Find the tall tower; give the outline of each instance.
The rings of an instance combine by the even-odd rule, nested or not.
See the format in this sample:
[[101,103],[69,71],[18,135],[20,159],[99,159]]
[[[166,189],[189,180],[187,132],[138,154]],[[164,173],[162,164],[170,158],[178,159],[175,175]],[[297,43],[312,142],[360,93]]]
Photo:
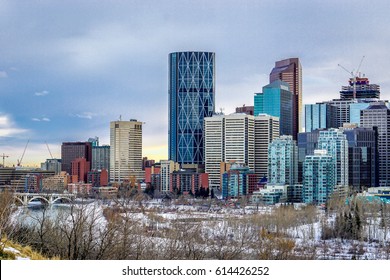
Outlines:
[[298,157],[296,141],[292,139],[292,136],[282,136],[279,138],[273,140],[269,146],[268,153],[268,182],[271,184],[275,184],[288,185],[292,186],[296,184],[298,175]]
[[293,120],[293,104],[294,96],[289,89],[289,85],[287,83],[280,80],[278,80],[263,87],[263,93],[256,93],[254,97],[254,115],[256,116],[260,114],[267,114],[279,118],[280,124],[280,135],[293,135],[294,132],[293,127],[294,118]]
[[168,91],[169,99],[169,160],[183,164],[204,164],[204,153],[203,149],[204,141],[204,132],[203,130],[204,118],[212,116],[215,104],[215,53],[211,52],[176,52],[169,55],[169,87]]
[[270,74],[270,83],[271,83],[277,80],[281,80],[289,84],[290,90],[293,94],[293,132],[292,136],[295,141],[297,139],[297,135],[302,129],[303,120],[302,115],[302,68],[300,63],[299,58],[290,58],[275,62],[275,66],[272,70]]
[[242,113],[234,113],[229,115],[217,115],[205,118],[205,169],[209,176],[209,186],[214,187],[220,185],[220,162],[231,161],[247,166],[252,170],[254,170],[254,116],[249,115]]
[[115,182],[131,181],[131,179],[136,179],[138,180],[143,179],[142,162],[142,122],[135,120],[131,120],[129,121],[114,121],[110,123],[110,181]]
[[328,155],[332,156],[332,159],[334,163],[335,171],[335,181],[336,185],[344,186],[348,186],[349,182],[348,174],[348,142],[346,136],[342,130],[331,128],[332,129],[321,131],[319,132],[318,145],[318,149],[326,150]]
[[274,139],[279,137],[279,118],[275,117],[265,114],[261,114],[256,116],[255,115],[254,132],[254,148],[255,166],[254,170],[259,179],[265,176],[266,178],[268,175],[268,151],[269,145]]
[[91,163],[92,161],[92,144],[89,142],[63,142],[61,146],[62,171],[65,171],[70,174],[72,173],[72,167],[71,163],[77,158],[85,158],[87,162]]
[[334,160],[332,156],[327,153],[327,150],[315,150],[313,155],[307,155],[304,164],[303,171],[304,175],[302,195],[303,197],[303,202],[306,203],[324,204],[332,193],[336,184],[335,173]]
[[370,104],[370,105],[367,109],[361,110],[361,115],[360,122],[362,127],[369,128],[377,127],[378,135],[378,150],[379,172],[379,186],[390,186],[390,109],[386,106],[384,102],[375,102]]

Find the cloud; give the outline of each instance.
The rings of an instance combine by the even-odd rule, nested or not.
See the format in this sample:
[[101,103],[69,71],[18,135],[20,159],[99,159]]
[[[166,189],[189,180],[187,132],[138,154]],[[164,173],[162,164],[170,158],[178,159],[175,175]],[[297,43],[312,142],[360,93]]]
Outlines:
[[8,76],[7,72],[3,71],[0,71],[0,78],[7,78]]
[[38,96],[45,96],[49,94],[49,91],[45,90],[40,92],[35,92],[35,94],[33,95]]
[[49,118],[45,117],[41,118],[33,118],[31,119],[32,121],[41,122],[39,121],[50,122],[51,120]]
[[12,137],[16,135],[25,133],[29,130],[26,129],[18,128],[13,122],[8,115],[0,115],[0,137]]
[[96,116],[98,115],[96,113],[88,112],[84,112],[80,114],[71,114],[71,116],[85,119],[91,119]]

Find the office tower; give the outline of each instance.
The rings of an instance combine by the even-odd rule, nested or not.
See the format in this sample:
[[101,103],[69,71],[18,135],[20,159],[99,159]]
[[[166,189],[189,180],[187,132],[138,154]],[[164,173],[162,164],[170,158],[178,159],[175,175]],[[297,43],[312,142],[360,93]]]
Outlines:
[[239,198],[248,194],[250,189],[254,189],[256,184],[256,177],[252,170],[251,171],[248,167],[241,164],[236,163],[231,166],[230,170],[223,174],[222,187],[222,196],[224,199],[235,198]]
[[299,133],[298,136],[298,183],[302,183],[303,181],[303,163],[307,155],[314,155],[314,150],[318,149],[318,144],[319,132],[322,130],[317,129],[310,132]]
[[169,141],[169,160],[183,164],[204,164],[204,143],[203,126],[204,118],[212,116],[215,104],[215,54],[211,52],[177,52],[169,54]]
[[254,106],[246,106],[245,104],[241,107],[236,107],[236,108],[235,112],[238,113],[244,113],[250,115],[254,115]]
[[345,135],[342,130],[331,128],[332,129],[321,131],[319,132],[318,145],[318,149],[327,151],[327,154],[331,156],[333,160],[335,169],[334,173],[335,175],[335,181],[336,185],[344,186],[348,186],[349,181],[348,176],[348,142]]
[[297,138],[297,134],[301,131],[303,126],[302,109],[302,68],[300,63],[299,58],[290,58],[274,62],[275,66],[272,70],[270,74],[270,83],[273,83],[274,81],[281,80],[288,83],[290,90],[294,96],[293,99],[292,120],[293,118],[292,124],[293,128],[292,133],[287,135],[292,135],[294,140],[298,139]]
[[233,113],[225,116],[224,133],[224,157],[222,161],[234,161],[238,163],[246,165],[250,170],[254,170],[254,117],[250,115]]
[[268,153],[268,182],[271,184],[289,185],[292,186],[297,183],[298,171],[298,158],[296,142],[290,135],[288,136],[282,136],[273,140],[269,146]]
[[171,190],[170,185],[171,187],[170,180],[170,176],[172,172],[180,170],[180,165],[170,160],[161,160],[160,163],[160,172],[159,170],[160,178],[160,191],[164,193],[170,192]]
[[246,165],[252,170],[254,170],[254,117],[243,113],[234,113],[229,115],[215,115],[212,117],[205,118],[205,170],[209,175],[210,187],[216,187],[220,186],[220,162],[231,161]]
[[109,173],[110,165],[110,146],[108,145],[103,145],[101,146],[92,146],[92,170],[99,170],[106,169]]
[[325,204],[327,200],[331,195],[336,184],[335,171],[335,164],[334,160],[332,156],[328,154],[326,150],[315,150],[314,155],[310,155],[306,156],[304,163],[304,176],[302,193],[303,201],[304,203],[313,204]]
[[128,182],[136,180],[142,180],[144,175],[142,169],[142,122],[132,119],[129,121],[114,121],[110,122],[110,182],[122,182],[126,181]]
[[262,114],[267,114],[279,118],[280,124],[280,135],[292,135],[295,141],[296,137],[293,134],[293,101],[294,97],[292,93],[289,89],[289,85],[287,83],[280,80],[275,81],[263,87],[263,93],[256,93],[254,97],[255,110],[255,116]]
[[45,163],[41,163],[41,169],[43,170],[50,171],[54,171],[56,175],[59,174],[60,174],[62,166],[61,163],[61,159],[47,159]]
[[224,162],[224,133],[225,115],[215,115],[211,117],[206,117],[204,120],[204,134],[205,156],[205,171],[209,176],[209,186],[212,188],[217,187],[219,188],[221,184],[221,180],[220,165],[223,160]]
[[73,173],[72,172],[71,162],[77,158],[85,158],[87,162],[91,163],[92,161],[92,144],[89,142],[64,142],[61,146],[62,171],[66,171],[69,174]]
[[[380,97],[380,86],[375,84],[370,84],[368,78],[362,77],[356,77],[356,82],[355,86],[356,94],[355,98],[358,99],[374,98],[379,99]],[[352,77],[349,81],[349,85],[345,86],[342,86],[342,90],[340,92],[340,99],[346,100],[347,99],[353,99],[354,85],[354,80]]]
[[356,101],[351,99],[349,100],[333,99],[333,100],[325,102],[324,103],[328,104],[334,107],[335,113],[333,116],[332,125],[336,128],[342,127],[344,123],[350,123],[350,104],[356,103]]
[[379,186],[390,186],[390,109],[386,106],[384,102],[375,102],[370,104],[370,105],[367,109],[361,110],[361,118],[360,122],[362,127],[369,128],[377,127],[378,131],[378,147],[379,175]]
[[315,104],[309,104],[305,105],[305,132],[310,132],[316,129],[337,128],[334,122],[336,115],[336,107],[326,103],[317,103]]
[[275,117],[265,114],[262,114],[255,116],[254,131],[254,157],[255,165],[254,169],[255,173],[259,179],[268,176],[268,149],[269,145],[274,139],[279,137],[279,118]]
[[85,158],[77,158],[71,162],[71,166],[72,170],[71,173],[72,179],[72,183],[76,183],[80,182],[87,183],[87,177],[88,173],[91,169],[90,168],[90,164],[92,163],[88,162]]
[[349,173],[349,186],[353,186],[355,190],[360,192],[369,187],[375,187],[379,186],[378,167],[378,155],[377,146],[378,134],[377,127],[371,128],[363,128],[350,125],[348,128],[346,125],[342,129],[347,138],[348,143]]

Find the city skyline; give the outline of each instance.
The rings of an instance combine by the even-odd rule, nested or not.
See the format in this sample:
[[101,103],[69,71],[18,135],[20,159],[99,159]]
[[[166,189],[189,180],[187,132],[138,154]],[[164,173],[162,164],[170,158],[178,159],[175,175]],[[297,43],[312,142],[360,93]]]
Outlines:
[[[382,99],[390,99],[390,78],[387,73],[389,22],[386,12],[389,4],[385,1],[376,1],[368,7],[364,1],[323,2],[317,1],[277,1],[263,1],[259,3],[251,1],[201,1],[196,5],[189,1],[172,1],[165,3],[134,1],[127,3],[100,2],[96,5],[74,1],[63,3],[45,3],[34,1],[24,4],[11,1],[0,1],[1,42],[0,57],[0,152],[10,156],[4,160],[9,167],[16,164],[30,138],[22,165],[38,165],[51,157],[45,142],[47,142],[55,158],[60,158],[61,142],[86,141],[89,137],[99,136],[101,144],[109,144],[109,124],[121,115],[124,120],[137,119],[143,122],[143,155],[158,160],[168,158],[168,53],[180,51],[215,51],[216,76],[215,111],[223,107],[226,114],[233,113],[236,106],[253,105],[253,95],[267,85],[270,72],[276,61],[297,56],[301,61],[303,76],[303,105],[338,98],[341,87],[348,83],[349,75],[338,64],[354,71],[364,54],[365,59],[360,70],[375,84],[380,85]],[[197,21],[187,20],[193,16]]]

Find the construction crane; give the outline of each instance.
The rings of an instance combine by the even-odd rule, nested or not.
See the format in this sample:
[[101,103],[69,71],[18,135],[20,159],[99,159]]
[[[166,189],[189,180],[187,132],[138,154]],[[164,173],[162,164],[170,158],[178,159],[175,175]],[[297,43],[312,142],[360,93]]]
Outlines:
[[359,71],[363,61],[365,57],[366,56],[363,56],[356,71],[350,71],[340,64],[337,65],[340,67],[350,74],[351,76],[350,80],[352,81],[353,91],[353,98],[355,101],[356,97],[356,90],[357,78],[360,78],[360,74]]
[[3,159],[3,167],[5,167],[5,158],[8,158],[9,156],[10,155],[6,155],[3,153],[0,157],[4,158]]
[[47,148],[51,157],[52,160],[53,158],[53,157],[47,142],[45,141]]
[[20,159],[21,160],[17,160],[17,166],[21,166],[24,155],[26,151],[27,147],[29,143],[29,138],[28,140],[25,147],[22,155]]

